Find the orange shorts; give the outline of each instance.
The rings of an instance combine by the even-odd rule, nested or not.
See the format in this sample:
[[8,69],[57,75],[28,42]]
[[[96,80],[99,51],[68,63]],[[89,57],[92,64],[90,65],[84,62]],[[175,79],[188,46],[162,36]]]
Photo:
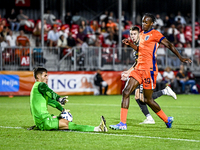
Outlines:
[[133,77],[134,78],[140,83],[138,84],[143,84],[143,89],[155,89],[156,87],[156,83],[157,73],[158,75],[157,71],[137,70],[138,69],[134,70],[130,73],[129,77]]

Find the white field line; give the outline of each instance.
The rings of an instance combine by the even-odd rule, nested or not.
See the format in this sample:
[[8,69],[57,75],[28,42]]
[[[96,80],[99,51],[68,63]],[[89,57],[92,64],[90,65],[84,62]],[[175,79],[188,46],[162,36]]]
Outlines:
[[0,128],[5,128],[18,129],[23,129],[25,128],[19,127],[12,127],[4,126],[0,126]]
[[[117,105],[118,104],[97,104],[83,103],[70,103],[67,105],[77,105],[82,106],[80,105],[88,106],[86,105],[91,106],[108,106],[111,107],[109,106],[117,107],[121,107],[121,104]],[[171,108],[189,108],[193,109],[194,108],[199,109],[200,107],[199,105],[199,107],[197,106],[162,106],[160,107]],[[130,105],[128,106],[135,107],[140,107],[137,105]]]
[[[134,135],[118,134],[113,134],[103,133],[87,132],[71,131],[67,131],[63,130],[61,131],[68,132],[75,132],[85,134],[96,134],[108,136],[115,136],[122,137],[120,136],[125,137],[130,137],[137,138],[156,139],[164,140],[177,141],[192,142],[200,142],[200,140],[184,139],[174,138],[170,138],[156,137],[146,136]],[[19,127],[14,127],[4,126],[0,126],[0,128],[4,128],[17,129],[23,129],[25,128]]]

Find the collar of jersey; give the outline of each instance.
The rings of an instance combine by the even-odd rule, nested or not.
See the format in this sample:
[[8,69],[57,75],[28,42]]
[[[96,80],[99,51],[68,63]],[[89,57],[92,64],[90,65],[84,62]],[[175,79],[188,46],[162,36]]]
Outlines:
[[144,30],[144,34],[148,33],[153,30],[153,28],[151,29],[150,30],[145,32]]

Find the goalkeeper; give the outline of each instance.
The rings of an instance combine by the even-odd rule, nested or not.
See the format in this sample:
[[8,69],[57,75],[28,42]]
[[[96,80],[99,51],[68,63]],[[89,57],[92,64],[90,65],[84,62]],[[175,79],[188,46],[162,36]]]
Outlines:
[[33,86],[31,91],[30,100],[30,107],[34,122],[37,128],[41,130],[62,130],[67,129],[77,131],[92,131],[103,132],[107,132],[106,123],[104,118],[102,115],[100,125],[96,127],[95,126],[83,125],[78,125],[74,123],[62,118],[58,116],[56,116],[50,115],[47,109],[47,104],[55,108],[56,108],[62,112],[63,112],[67,111],[60,104],[64,105],[67,101],[67,97],[62,98],[50,89],[47,84],[48,79],[47,70],[44,68],[39,67],[35,69],[34,70],[34,77],[36,81]]

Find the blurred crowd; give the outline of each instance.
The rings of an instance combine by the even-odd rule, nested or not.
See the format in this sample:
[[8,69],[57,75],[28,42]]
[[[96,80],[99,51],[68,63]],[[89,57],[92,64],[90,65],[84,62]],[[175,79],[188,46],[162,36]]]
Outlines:
[[[92,46],[106,48],[110,47],[114,48],[117,47],[118,42],[119,28],[121,28],[123,38],[129,38],[129,29],[133,24],[126,16],[126,12],[122,10],[121,23],[121,27],[119,27],[119,20],[113,12],[106,11],[96,19],[90,21],[78,14],[73,15],[68,11],[63,22],[48,10],[43,16],[44,26],[44,36],[45,46],[52,48],[60,48],[61,52],[60,55],[60,59],[65,55],[69,53],[71,48],[75,46],[81,47],[81,53],[86,53],[88,47]],[[41,31],[42,27],[41,23],[41,19],[35,20],[32,19],[24,13],[22,9],[17,13],[13,8],[8,15],[2,16],[0,14],[0,45],[4,51],[4,47],[9,47],[8,51],[14,55],[14,60],[15,64],[19,64],[21,60],[21,56],[29,56],[30,51],[29,46],[33,47],[33,58],[32,62],[45,63],[46,61],[42,54],[41,42]],[[175,45],[181,54],[190,57],[191,55],[191,46],[192,38],[191,15],[189,12],[185,17],[179,12],[176,14],[172,14],[161,17],[160,14],[155,14],[156,20],[154,28],[162,33],[169,41]],[[193,75],[186,71],[179,61],[172,53],[168,53],[168,64],[164,65],[165,58],[164,53],[158,56],[157,55],[158,62],[163,66],[176,66],[180,70],[176,72],[172,71],[172,68],[168,67],[160,74],[158,74],[157,83],[157,90],[164,88],[166,84],[170,85],[176,92],[184,93],[193,92],[196,84]],[[200,67],[200,24],[196,19],[195,26],[195,43],[194,62]],[[130,52],[129,52],[124,49],[122,56],[126,62],[124,63],[129,63]],[[140,29],[142,31],[141,25],[142,15],[138,14],[136,18],[136,24]],[[33,37],[34,42],[30,42],[30,37]],[[6,58],[6,54],[2,52],[3,58]],[[176,91],[176,89],[182,89],[180,91]],[[126,44],[122,46],[126,48]],[[160,48],[163,48],[161,44]],[[181,88],[177,87],[181,85]]]
[[[75,46],[81,46],[83,50],[89,46],[106,47],[116,47],[118,43],[119,27],[122,31],[122,38],[129,38],[129,28],[133,25],[129,18],[126,17],[126,12],[122,11],[121,21],[122,23],[120,28],[119,25],[119,20],[113,12],[106,11],[102,14],[96,19],[89,21],[77,13],[73,15],[69,12],[67,12],[65,18],[64,22],[63,22],[48,10],[47,10],[43,17],[44,23],[44,36],[45,46],[53,47],[57,47],[61,48],[61,55],[64,55],[68,53],[68,49]],[[16,13],[15,9],[11,9],[10,13],[4,16],[0,16],[0,44],[2,48],[8,46],[12,47],[19,46],[23,47],[26,46],[40,46],[41,36],[41,19],[35,20],[32,19],[24,13],[22,9],[19,10],[19,13]],[[159,30],[169,41],[175,45],[182,55],[187,56],[189,52],[181,50],[184,48],[191,48],[192,35],[191,20],[191,15],[189,12],[185,17],[179,11],[177,14],[173,14],[167,15],[162,18],[159,14],[155,14],[156,20],[154,25],[154,29]],[[200,25],[197,20],[195,23],[195,47],[200,47]],[[194,54],[195,54],[194,60],[199,67],[200,63],[200,50],[196,49]],[[142,15],[138,14],[136,18],[136,24],[142,31],[141,26]],[[24,32],[30,34],[34,37],[34,41],[31,45],[28,37],[24,35]],[[174,60],[173,61],[173,54],[167,54],[172,56],[172,57],[169,63],[174,66],[179,66],[180,64]],[[163,65],[164,57],[161,56],[161,65]]]

